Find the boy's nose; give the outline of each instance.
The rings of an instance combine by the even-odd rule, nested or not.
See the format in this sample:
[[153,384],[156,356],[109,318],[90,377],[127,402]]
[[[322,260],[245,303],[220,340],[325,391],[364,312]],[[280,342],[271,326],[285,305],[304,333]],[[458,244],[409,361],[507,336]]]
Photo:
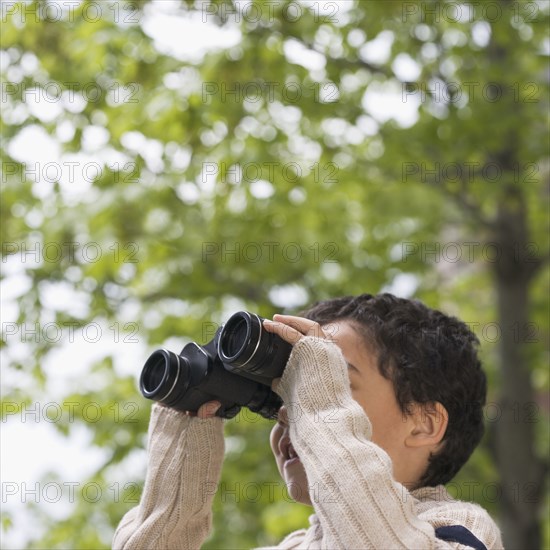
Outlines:
[[281,406],[278,412],[278,422],[282,424],[287,426],[288,424],[288,415],[287,410],[285,405]]

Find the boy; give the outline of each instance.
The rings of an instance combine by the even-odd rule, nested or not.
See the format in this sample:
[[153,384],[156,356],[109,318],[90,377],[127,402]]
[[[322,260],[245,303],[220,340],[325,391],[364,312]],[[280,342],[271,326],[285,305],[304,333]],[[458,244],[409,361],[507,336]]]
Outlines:
[[[486,380],[476,353],[477,339],[463,323],[419,303],[385,294],[374,296],[366,294],[320,302],[299,317],[277,315],[263,326],[295,346],[282,377],[272,384],[284,403],[269,440],[278,466],[292,499],[314,507],[309,527],[288,535],[277,548],[343,548],[502,549],[499,530],[486,512],[476,504],[454,501],[443,487],[465,463],[482,436]],[[168,548],[199,549],[211,527],[212,492],[203,489],[218,483],[223,459],[223,431],[221,418],[213,417],[217,403],[203,404],[196,417],[157,405],[153,407],[149,436],[149,469],[140,505],[126,514],[115,533],[114,548],[137,549]]]

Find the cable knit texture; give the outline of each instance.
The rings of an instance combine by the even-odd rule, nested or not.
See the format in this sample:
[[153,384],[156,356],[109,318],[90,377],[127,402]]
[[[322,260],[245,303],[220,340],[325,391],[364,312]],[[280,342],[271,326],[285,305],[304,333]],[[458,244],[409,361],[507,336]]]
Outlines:
[[113,542],[113,549],[139,550],[152,549],[199,549],[211,530],[211,511],[213,498],[220,476],[224,453],[223,425],[221,417],[204,420],[188,416],[181,412],[155,404],[152,409],[149,431],[148,446],[149,455],[147,475],[140,504],[125,515],[117,528]]
[[[467,528],[490,550],[502,549],[500,531],[485,510],[475,504],[453,500],[443,486],[422,488],[411,492],[392,478],[392,463],[388,454],[371,441],[372,427],[363,409],[351,396],[346,364],[340,350],[335,344],[319,338],[305,337],[295,345],[284,373],[276,389],[287,405],[291,439],[305,469],[314,510],[309,527],[290,534],[275,548],[280,550],[303,549],[465,549],[469,547],[435,538],[435,527],[459,525]],[[114,549],[199,549],[208,535],[211,525],[211,507],[214,490],[219,480],[223,456],[222,422],[219,418],[200,420],[155,404],[152,414],[149,433],[149,464],[146,482],[140,504],[125,515],[116,531],[113,545]]]

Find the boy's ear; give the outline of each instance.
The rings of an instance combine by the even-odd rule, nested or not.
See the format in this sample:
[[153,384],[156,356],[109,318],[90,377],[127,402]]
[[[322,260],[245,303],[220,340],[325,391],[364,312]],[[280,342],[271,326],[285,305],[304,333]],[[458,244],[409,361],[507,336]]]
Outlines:
[[411,422],[411,429],[405,440],[405,445],[409,447],[436,446],[440,443],[444,436],[448,425],[448,414],[444,406],[438,402],[421,404],[415,404],[410,418]]

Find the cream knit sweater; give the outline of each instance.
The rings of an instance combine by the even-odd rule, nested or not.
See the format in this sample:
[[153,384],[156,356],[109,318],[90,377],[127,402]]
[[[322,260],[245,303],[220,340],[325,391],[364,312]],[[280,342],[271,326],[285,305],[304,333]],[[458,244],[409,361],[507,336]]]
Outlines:
[[[475,504],[453,500],[443,486],[427,487],[410,492],[392,478],[392,463],[386,452],[370,441],[372,431],[370,422],[360,405],[351,398],[346,364],[338,347],[328,341],[306,336],[295,346],[277,390],[289,409],[290,437],[307,473],[309,487],[315,487],[318,492],[312,499],[315,513],[310,518],[310,527],[290,534],[275,548],[286,549],[467,549],[471,547],[437,538],[434,530],[439,527],[459,525],[465,527],[490,550],[503,548],[499,530],[485,510]],[[210,532],[213,489],[219,481],[224,453],[223,422],[219,417],[203,420],[154,404],[150,423],[148,445],[149,459],[147,476],[140,504],[123,517],[114,535],[113,548],[131,550],[199,549]]]

